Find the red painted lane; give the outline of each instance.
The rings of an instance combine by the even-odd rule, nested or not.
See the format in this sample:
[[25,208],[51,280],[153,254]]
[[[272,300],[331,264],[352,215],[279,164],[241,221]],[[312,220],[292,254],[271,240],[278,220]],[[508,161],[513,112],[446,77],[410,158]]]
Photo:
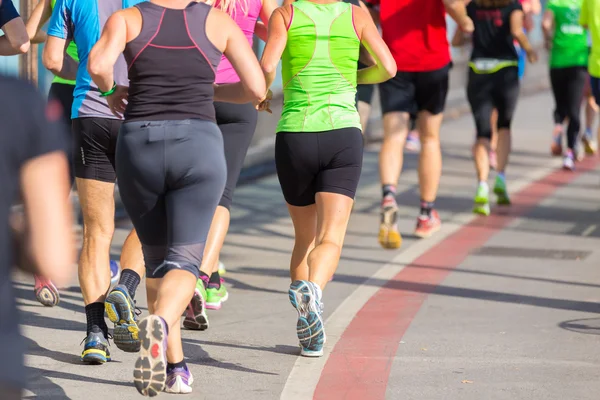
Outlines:
[[[420,287],[431,285],[431,293],[468,255],[473,249],[483,246],[491,237],[500,231],[516,218],[525,214],[562,186],[574,180],[582,173],[594,169],[600,162],[597,158],[589,158],[579,164],[576,172],[567,172],[558,170],[531,184],[512,196],[513,205],[490,216],[475,219],[413,261],[414,266],[408,265],[374,295],[356,315],[344,332],[332,352],[325,366],[313,398],[322,400],[345,399],[376,400],[385,399],[387,384],[393,360],[397,353],[399,343],[429,293],[417,292],[399,289],[398,287],[410,287],[410,283],[418,283]],[[445,267],[445,269],[432,269],[417,266]]]

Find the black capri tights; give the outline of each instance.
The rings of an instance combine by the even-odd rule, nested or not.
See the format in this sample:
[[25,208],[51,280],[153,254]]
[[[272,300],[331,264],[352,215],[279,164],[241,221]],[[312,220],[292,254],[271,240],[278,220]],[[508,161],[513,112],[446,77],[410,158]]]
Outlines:
[[477,74],[473,70],[469,70],[469,75],[467,89],[467,95],[475,122],[477,133],[477,138],[491,139],[492,129],[490,120],[492,112],[495,107],[498,111],[498,129],[510,129],[519,94],[519,80],[517,67],[506,67],[494,73],[486,74]]
[[562,125],[567,117],[569,121],[567,131],[567,144],[569,149],[574,151],[581,127],[580,113],[581,103],[586,82],[588,78],[587,72],[587,68],[583,66],[559,68],[550,68],[550,78],[556,106],[554,113],[554,123]]
[[205,244],[215,210],[225,186],[226,170],[221,132],[214,123],[200,120],[180,120],[176,121],[143,121],[127,122],[122,125],[116,151],[116,172],[121,198],[141,241],[148,278],[162,278],[168,271],[176,269],[189,271],[198,278]]

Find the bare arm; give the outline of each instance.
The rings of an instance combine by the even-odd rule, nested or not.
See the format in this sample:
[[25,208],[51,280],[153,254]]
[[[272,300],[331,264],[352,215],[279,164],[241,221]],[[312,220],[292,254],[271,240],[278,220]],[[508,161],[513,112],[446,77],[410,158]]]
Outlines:
[[217,85],[215,88],[214,100],[242,104],[250,102],[258,102],[264,99],[267,89],[265,85],[265,81],[258,62],[254,53],[242,31],[228,15],[222,12],[213,10],[211,13],[220,14],[214,16],[220,27],[220,31],[228,34],[225,48],[223,53],[231,63],[234,69],[240,78],[240,82],[232,84]]
[[453,36],[451,43],[452,46],[456,47],[460,47],[464,45],[466,41],[466,36],[464,32],[457,28]]
[[40,0],[34,9],[28,20],[26,24],[26,28],[29,38],[32,43],[42,43],[46,37],[45,33],[41,31],[41,27],[50,19],[52,12],[51,7],[50,0]]
[[75,263],[75,251],[72,227],[73,221],[71,206],[65,193],[69,193],[68,170],[68,162],[64,153],[56,151],[31,159],[21,168],[21,181],[25,210],[29,226],[29,244],[32,258],[40,274],[60,284],[67,283],[73,269],[69,267]]
[[110,91],[114,84],[114,66],[119,56],[125,49],[127,42],[127,22],[121,11],[112,15],[107,21],[104,27],[101,37],[91,50],[88,61],[88,71],[92,79],[97,85],[101,92],[106,92]]
[[549,48],[553,38],[554,30],[554,13],[550,10],[546,10],[543,16],[542,23],[542,28],[547,49]]
[[26,28],[22,18],[18,17],[11,20],[1,27],[5,34],[0,37],[0,55],[5,56],[23,54],[29,51],[30,43]]
[[284,7],[281,7],[274,12],[269,23],[269,33],[268,38],[261,60],[260,64],[266,80],[266,87],[269,88],[275,80],[277,67],[287,43],[287,31],[286,22],[283,13]]
[[262,7],[260,13],[260,18],[261,22],[257,22],[255,29],[255,34],[262,40],[266,43],[268,32],[267,28],[268,26],[268,22],[273,12],[277,8],[277,4],[275,0],[263,0]]
[[532,64],[537,61],[537,54],[533,49],[526,35],[523,30],[524,14],[522,10],[516,10],[511,13],[510,19],[510,27],[512,36],[516,39],[520,46],[526,51],[529,60]]
[[374,84],[383,82],[395,76],[397,71],[396,63],[389,49],[383,40],[376,27],[372,19],[364,11],[355,8],[355,21],[361,25],[360,32],[361,43],[367,50],[375,62],[375,65],[359,70],[357,76],[357,82],[360,84]]
[[[361,45],[359,57],[359,61],[365,65],[367,66],[371,66],[375,64],[376,63],[375,61],[367,50]],[[359,1],[360,7],[363,12],[375,23],[371,14],[371,10],[367,7],[363,1]]]
[[45,67],[55,75],[67,80],[75,80],[77,75],[78,63],[70,57],[65,57],[65,53],[68,42],[67,40],[54,36],[49,35],[44,48],[42,60]]
[[469,33],[473,32],[474,28],[472,20],[468,17],[464,0],[443,0],[446,11],[451,18],[458,24],[459,28],[465,32]]

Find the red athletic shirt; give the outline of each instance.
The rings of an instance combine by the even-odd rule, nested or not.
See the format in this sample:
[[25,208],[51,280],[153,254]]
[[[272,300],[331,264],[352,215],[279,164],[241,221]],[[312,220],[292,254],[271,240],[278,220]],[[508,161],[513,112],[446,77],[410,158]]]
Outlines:
[[447,35],[444,4],[442,0],[364,0],[367,4],[380,7],[380,16],[383,39],[389,47],[397,65],[398,70],[411,72],[420,71],[429,71],[442,68],[450,62],[449,44],[447,39]]

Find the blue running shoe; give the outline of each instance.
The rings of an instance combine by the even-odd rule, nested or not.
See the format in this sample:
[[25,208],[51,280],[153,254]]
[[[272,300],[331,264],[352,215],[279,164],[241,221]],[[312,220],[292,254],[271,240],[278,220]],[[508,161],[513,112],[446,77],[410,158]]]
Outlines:
[[288,292],[291,304],[295,307],[298,313],[297,330],[297,334],[301,347],[301,355],[308,357],[319,357],[323,355],[323,347],[326,341],[326,338],[323,321],[321,317],[323,305],[317,297],[317,293],[313,283],[306,281],[296,281],[291,284]]
[[117,262],[113,260],[110,261],[111,282],[111,286],[115,285],[119,281],[120,275],[120,270],[119,266]]
[[139,393],[145,396],[153,397],[157,395],[165,389],[167,381],[167,359],[166,355],[167,347],[167,327],[163,319],[156,315],[150,315],[141,321],[139,325],[142,344],[139,357],[135,364],[133,376],[134,376],[134,383]]
[[103,364],[111,360],[110,353],[108,347],[109,344],[103,333],[100,329],[96,328],[92,331],[91,331],[84,340],[84,349],[81,356],[81,361],[88,364]]
[[123,351],[128,352],[137,352],[140,350],[139,329],[136,320],[136,310],[134,301],[131,298],[125,285],[117,285],[109,294],[105,301],[105,310],[110,320],[115,324],[113,333],[114,337],[114,342],[117,347]]

